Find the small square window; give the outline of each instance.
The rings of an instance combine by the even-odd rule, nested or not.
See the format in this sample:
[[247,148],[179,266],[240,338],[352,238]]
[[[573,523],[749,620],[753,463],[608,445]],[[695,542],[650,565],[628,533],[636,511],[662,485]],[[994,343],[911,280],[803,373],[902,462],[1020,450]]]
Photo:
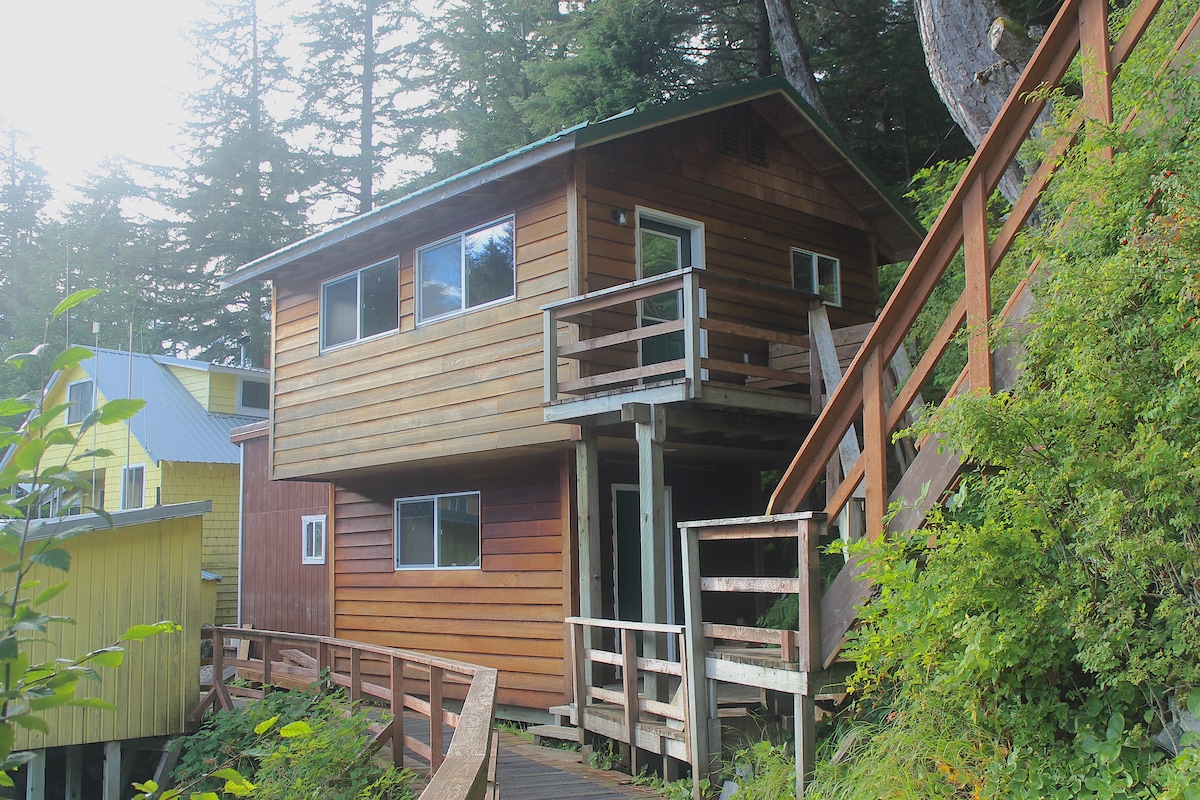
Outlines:
[[257,415],[269,409],[269,382],[242,379],[239,381],[238,412]]
[[840,287],[840,264],[838,258],[796,248],[792,252],[793,287],[820,296],[827,305],[841,306]]
[[67,424],[79,424],[94,410],[94,398],[93,381],[86,380],[69,384],[67,392],[67,400],[71,404],[67,411]]
[[398,330],[398,295],[399,269],[397,261],[390,260],[324,283],[321,288],[321,316],[320,321],[321,345],[323,349],[348,344]]
[[322,515],[302,516],[302,535],[303,541],[302,564],[325,564],[326,542],[325,530],[326,526],[326,516]]
[[480,564],[480,496],[478,492],[411,498],[395,500],[395,569],[478,568]]

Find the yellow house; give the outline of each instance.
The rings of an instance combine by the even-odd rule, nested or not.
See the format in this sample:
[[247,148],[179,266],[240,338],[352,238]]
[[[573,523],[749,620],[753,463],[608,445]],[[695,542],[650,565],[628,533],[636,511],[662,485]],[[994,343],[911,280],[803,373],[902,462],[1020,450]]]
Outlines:
[[[160,738],[183,734],[199,691],[202,578],[196,563],[200,556],[203,519],[213,504],[205,501],[113,512],[111,526],[96,514],[77,518],[82,529],[61,544],[72,556],[67,589],[39,610],[73,619],[76,624],[51,626],[45,639],[29,645],[34,659],[73,657],[113,644],[132,625],[170,619],[180,624],[182,631],[127,644],[125,663],[116,670],[101,670],[101,682],[82,681],[77,690],[78,697],[100,697],[116,705],[116,710],[64,706],[39,715],[50,725],[47,734],[18,727],[13,749],[34,751],[34,758],[23,770],[27,798],[57,796],[80,797],[81,784],[93,785],[94,773],[103,772],[103,798],[115,800],[129,783],[122,759],[131,767],[143,751],[162,749]],[[62,573],[35,566],[29,577],[41,581],[43,588],[63,580]],[[59,520],[48,520],[33,529],[33,540],[53,534]]]
[[[97,405],[115,399],[131,397],[146,400],[145,408],[123,424],[91,427],[79,444],[81,450],[107,449],[112,455],[83,459],[74,466],[91,485],[90,495],[72,508],[47,507],[44,516],[79,513],[86,507],[101,508],[110,512],[203,500],[212,501],[212,511],[204,517],[200,568],[219,576],[215,618],[201,621],[219,624],[236,624],[238,616],[238,582],[239,448],[230,442],[230,430],[266,417],[269,394],[268,372],[261,370],[228,367],[172,357],[129,353],[96,348],[94,357],[57,375],[49,388],[48,406],[69,402],[64,423],[77,427]],[[66,454],[50,449],[46,463],[57,463]]]

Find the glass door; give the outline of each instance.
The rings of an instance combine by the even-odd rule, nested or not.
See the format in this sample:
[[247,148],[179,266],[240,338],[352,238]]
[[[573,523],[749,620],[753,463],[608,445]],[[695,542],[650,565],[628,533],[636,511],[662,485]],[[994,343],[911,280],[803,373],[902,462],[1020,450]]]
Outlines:
[[[638,278],[652,277],[693,266],[693,230],[643,215],[638,216]],[[645,327],[681,319],[683,314],[682,291],[671,291],[640,300],[638,327]],[[678,331],[642,339],[640,345],[640,365],[644,366],[684,358],[684,332]],[[655,377],[654,381],[679,377],[683,373],[674,373]]]

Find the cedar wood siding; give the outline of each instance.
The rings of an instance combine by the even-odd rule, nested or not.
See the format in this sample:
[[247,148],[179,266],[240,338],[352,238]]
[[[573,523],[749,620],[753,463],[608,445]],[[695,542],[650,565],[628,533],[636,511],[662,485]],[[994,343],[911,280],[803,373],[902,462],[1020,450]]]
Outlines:
[[[447,210],[413,219],[401,236],[378,236],[370,246],[354,247],[354,256],[315,270],[275,278],[274,478],[328,476],[503,448],[567,442],[569,427],[542,423],[542,304],[566,297],[568,283],[566,202],[568,173],[564,168],[534,170],[527,178],[502,182],[484,198],[470,197]],[[414,259],[418,247],[514,213],[516,226],[516,299],[419,326],[415,326]],[[321,282],[396,256],[400,262],[400,332],[322,353],[319,348],[318,309]]]
[[[702,222],[705,227],[706,266],[709,270],[769,284],[791,286],[791,251],[794,246],[840,258],[843,307],[829,309],[831,322],[837,326],[873,321],[877,307],[876,255],[868,225],[804,156],[775,133],[750,107],[744,107],[674,123],[589,148],[586,152],[587,198],[587,290],[592,291],[635,280],[633,208],[637,205]],[[757,124],[766,135],[767,167],[718,151],[719,122],[730,115]],[[756,308],[709,303],[709,316],[741,321],[760,318]],[[630,211],[630,224],[622,228],[612,218],[613,207]]]
[[[531,458],[495,460],[452,472],[422,472],[338,486],[335,496],[335,636],[420,651],[499,668],[499,703],[542,710],[564,701],[563,619],[572,612],[571,497],[573,457],[566,453]],[[482,567],[478,569],[394,570],[393,499],[463,491],[480,491]]]
[[[243,441],[243,482],[241,622],[262,630],[274,630],[317,635],[331,635],[331,489],[329,484],[303,481],[272,481],[268,479],[269,439],[264,433]],[[302,564],[302,517],[307,515],[326,515],[326,564]]]

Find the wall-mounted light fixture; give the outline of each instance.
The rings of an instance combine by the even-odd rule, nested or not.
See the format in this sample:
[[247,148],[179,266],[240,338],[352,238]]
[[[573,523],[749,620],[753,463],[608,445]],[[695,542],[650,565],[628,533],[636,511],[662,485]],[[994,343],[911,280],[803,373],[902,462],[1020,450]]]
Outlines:
[[619,208],[613,208],[611,212],[613,220],[622,227],[628,225],[628,214],[627,210]]

